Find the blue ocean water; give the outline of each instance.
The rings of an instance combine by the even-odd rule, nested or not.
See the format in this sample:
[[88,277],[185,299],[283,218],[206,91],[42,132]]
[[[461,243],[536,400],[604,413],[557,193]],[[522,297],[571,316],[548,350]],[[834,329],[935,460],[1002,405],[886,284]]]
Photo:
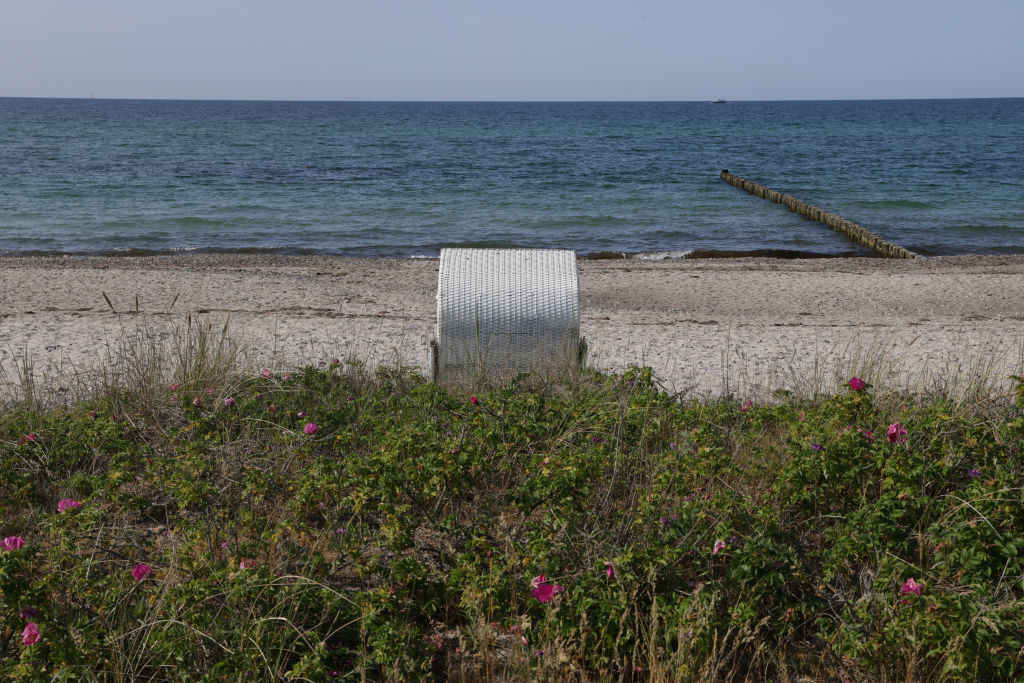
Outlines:
[[519,246],[680,255],[692,251],[786,250],[824,254],[865,254],[832,230],[726,184],[717,175],[722,168],[854,220],[894,242],[921,254],[1024,253],[1024,99],[691,103],[395,103],[77,100],[0,98],[0,252],[101,253],[261,250],[377,256],[433,256],[443,246]]

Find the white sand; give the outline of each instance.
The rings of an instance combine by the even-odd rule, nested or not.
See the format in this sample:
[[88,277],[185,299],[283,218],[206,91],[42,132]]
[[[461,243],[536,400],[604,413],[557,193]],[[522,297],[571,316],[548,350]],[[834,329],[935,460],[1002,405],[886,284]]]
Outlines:
[[[957,372],[984,373],[999,381],[1021,369],[1020,350],[1024,335],[1024,256],[969,256],[900,261],[877,259],[726,259],[667,261],[581,261],[582,331],[590,344],[592,365],[618,371],[633,363],[650,365],[670,390],[754,395],[775,388],[806,389],[815,381],[825,389],[853,371],[913,388]],[[437,261],[246,255],[195,255],[159,257],[0,257],[0,365],[10,382],[26,352],[38,377],[104,361],[123,337],[141,326],[166,335],[191,312],[193,321],[206,318],[219,326],[229,315],[232,333],[255,350],[254,364],[282,369],[342,357],[356,357],[371,363],[396,361],[424,367],[435,321]]]

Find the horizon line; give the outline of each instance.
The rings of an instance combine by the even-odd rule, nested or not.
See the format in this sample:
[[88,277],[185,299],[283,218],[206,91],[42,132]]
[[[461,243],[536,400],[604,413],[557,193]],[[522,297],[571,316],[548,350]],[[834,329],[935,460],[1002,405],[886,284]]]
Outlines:
[[[710,103],[717,98],[692,100],[628,99],[419,99],[294,99],[158,97],[35,96],[31,95],[0,95],[0,99],[73,100],[177,102],[256,102],[279,103],[347,103],[360,104],[383,103],[408,104],[584,104],[645,103]],[[728,99],[724,103],[785,102],[856,102],[977,100],[1024,99],[1024,95],[1009,96],[959,97],[906,97],[902,98],[880,97],[856,98],[797,98],[775,99]]]

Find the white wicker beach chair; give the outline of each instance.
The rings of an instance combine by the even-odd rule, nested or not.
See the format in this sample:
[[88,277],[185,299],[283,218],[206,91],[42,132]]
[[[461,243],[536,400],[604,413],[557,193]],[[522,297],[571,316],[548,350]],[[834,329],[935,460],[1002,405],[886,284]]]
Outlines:
[[438,281],[436,338],[431,347],[431,368],[434,381],[468,379],[479,375],[512,374],[581,359],[584,347],[580,339],[580,301],[578,271],[575,253],[567,250],[454,248],[441,250]]

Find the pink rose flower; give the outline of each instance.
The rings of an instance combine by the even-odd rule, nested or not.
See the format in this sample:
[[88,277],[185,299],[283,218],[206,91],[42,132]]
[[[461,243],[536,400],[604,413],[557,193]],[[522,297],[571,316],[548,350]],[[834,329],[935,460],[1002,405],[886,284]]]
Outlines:
[[312,435],[316,434],[319,429],[318,423],[310,422],[305,425],[304,430],[305,434]]
[[867,384],[860,378],[852,376],[848,383],[849,386],[853,391],[858,392],[864,390]]
[[9,536],[11,537],[6,537],[0,540],[0,548],[6,551],[21,549],[25,544],[24,538],[20,536]]
[[81,503],[73,499],[68,498],[58,501],[57,508],[58,512],[62,513],[72,509],[79,509],[82,505]]
[[29,622],[25,627],[22,634],[22,643],[25,645],[30,645],[40,642],[41,636],[38,626],[35,622]]
[[540,575],[533,580],[534,589],[531,592],[531,596],[540,602],[545,603],[549,602],[557,595],[565,591],[564,587],[555,583],[549,583],[544,575]]
[[610,562],[605,562],[605,572],[607,576],[610,580],[616,580],[617,576],[613,564]]
[[479,405],[480,401],[479,400],[476,396],[472,396],[471,398],[470,396],[470,401],[474,406]]
[[137,563],[131,571],[131,575],[135,578],[135,580],[140,582],[148,577],[152,574],[152,568],[147,565],[142,563]]
[[913,594],[917,596],[921,595],[923,584],[916,582],[914,578],[908,578],[903,584],[901,588],[902,594],[907,595]]
[[907,439],[907,430],[901,423],[894,423],[889,426],[887,433],[888,441],[893,444],[904,443]]

